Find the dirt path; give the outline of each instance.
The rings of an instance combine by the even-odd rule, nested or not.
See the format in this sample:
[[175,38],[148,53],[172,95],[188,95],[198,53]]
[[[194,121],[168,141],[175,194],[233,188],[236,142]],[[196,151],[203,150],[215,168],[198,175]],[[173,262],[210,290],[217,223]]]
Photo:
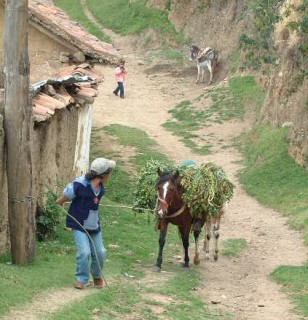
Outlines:
[[[269,280],[269,274],[278,266],[283,264],[300,265],[307,259],[307,250],[304,246],[300,234],[289,229],[286,225],[286,219],[274,211],[264,207],[246,194],[237,181],[236,174],[240,168],[239,161],[241,157],[237,150],[230,148],[222,148],[222,144],[231,144],[231,139],[242,131],[249,128],[249,123],[234,121],[223,124],[215,124],[206,129],[208,135],[212,137],[211,143],[215,148],[215,152],[208,156],[197,156],[188,149],[174,136],[163,129],[162,125],[169,116],[168,110],[184,98],[188,99],[196,97],[204,91],[206,87],[194,85],[194,77],[182,78],[170,77],[163,73],[147,76],[144,72],[145,66],[139,63],[140,58],[128,54],[126,58],[128,73],[125,85],[126,98],[123,100],[113,95],[112,91],[115,85],[112,68],[105,68],[105,80],[103,84],[95,107],[93,124],[98,127],[110,124],[119,124],[142,129],[153,139],[157,141],[160,151],[166,154],[172,159],[177,162],[183,159],[193,159],[198,163],[212,161],[224,167],[236,187],[234,197],[229,205],[221,226],[221,240],[232,238],[245,238],[248,244],[248,249],[238,258],[228,258],[220,256],[217,264],[213,260],[203,261],[198,268],[202,274],[203,284],[197,291],[210,306],[212,301],[218,304],[212,304],[212,308],[224,308],[235,314],[235,320],[293,320],[301,318],[292,313],[292,306],[286,295],[280,292],[280,287]],[[124,150],[122,157],[127,156]]]
[[[162,71],[147,75],[148,66],[144,64],[142,54],[138,55],[132,47],[130,38],[121,38],[110,32],[113,43],[125,57],[128,73],[125,85],[126,95],[124,100],[114,96],[112,92],[115,86],[112,67],[105,66],[103,70],[105,79],[100,88],[100,92],[95,104],[93,114],[93,126],[100,127],[110,124],[120,124],[144,130],[151,138],[157,141],[160,151],[164,153],[177,162],[183,159],[193,159],[198,163],[212,161],[222,166],[236,186],[235,193],[221,224],[221,240],[232,238],[245,238],[249,246],[238,259],[220,256],[218,262],[202,260],[198,268],[202,277],[202,284],[196,291],[211,308],[222,308],[234,314],[236,320],[297,320],[304,319],[292,313],[292,306],[287,296],[280,291],[280,287],[269,280],[269,274],[278,266],[284,264],[299,265],[307,260],[307,249],[303,244],[300,234],[286,227],[286,219],[274,211],[262,206],[244,192],[237,180],[236,174],[240,168],[241,155],[234,148],[222,148],[223,144],[231,144],[231,139],[244,130],[249,129],[249,123],[236,121],[220,124],[214,124],[206,130],[206,135],[210,136],[214,151],[210,156],[197,156],[182,144],[179,139],[163,129],[162,125],[169,117],[168,110],[183,99],[193,99],[206,90],[206,86],[194,84],[195,76],[179,77],[172,77],[166,72]],[[47,293],[21,310],[13,310],[1,319],[45,319],[49,314],[62,306],[93,292],[90,290],[82,292],[65,288],[58,291]],[[128,158],[133,151],[128,148],[120,148],[122,159]],[[147,274],[146,282],[151,283],[151,274]],[[153,277],[157,283],[159,277],[156,273]],[[112,147],[119,147],[115,143]]]

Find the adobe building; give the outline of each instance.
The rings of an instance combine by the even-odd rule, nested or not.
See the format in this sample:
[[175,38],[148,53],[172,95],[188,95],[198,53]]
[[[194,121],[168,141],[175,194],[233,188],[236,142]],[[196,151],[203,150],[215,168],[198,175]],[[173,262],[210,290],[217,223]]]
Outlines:
[[[29,14],[28,47],[30,62],[30,90],[33,115],[32,150],[32,158],[34,177],[34,191],[37,210],[41,210],[44,205],[44,199],[47,189],[54,190],[61,182],[68,181],[74,177],[85,172],[88,167],[93,104],[98,93],[98,84],[104,80],[103,75],[95,69],[95,64],[117,63],[119,57],[114,47],[99,40],[73,21],[60,9],[56,7],[49,1],[29,0]],[[5,89],[0,88],[0,254],[9,249],[8,204],[5,143],[3,94]],[[3,37],[5,10],[3,1],[0,1],[0,62],[2,66],[3,48]]]

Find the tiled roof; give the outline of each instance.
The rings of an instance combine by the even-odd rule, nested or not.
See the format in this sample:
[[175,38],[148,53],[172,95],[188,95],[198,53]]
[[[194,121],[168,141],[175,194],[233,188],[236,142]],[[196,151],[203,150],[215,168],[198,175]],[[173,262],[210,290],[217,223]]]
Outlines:
[[102,75],[96,73],[90,69],[90,65],[85,63],[78,66],[73,66],[61,70],[59,78],[55,79],[44,80],[31,85],[30,89],[32,100],[33,117],[35,122],[40,122],[48,120],[53,116],[57,109],[65,108],[70,105],[74,105],[78,107],[87,104],[92,104],[98,93],[97,86],[98,88],[98,83],[102,81],[103,77]]
[[80,26],[77,22],[70,20],[69,16],[59,8],[55,6],[49,1],[29,0],[29,9],[30,21],[43,27],[61,39],[76,47],[86,55],[100,62],[115,62],[118,60],[119,56],[115,48],[110,44],[101,41],[93,35],[89,34],[84,28]]

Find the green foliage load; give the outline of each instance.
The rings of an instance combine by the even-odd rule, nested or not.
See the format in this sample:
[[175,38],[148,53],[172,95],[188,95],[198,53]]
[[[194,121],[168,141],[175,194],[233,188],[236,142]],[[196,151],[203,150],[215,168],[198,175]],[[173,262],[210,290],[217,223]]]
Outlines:
[[134,195],[134,210],[141,212],[145,209],[155,210],[156,202],[156,192],[155,187],[158,177],[157,170],[158,166],[162,171],[175,171],[176,169],[175,165],[170,162],[166,161],[158,160],[149,160],[143,168],[141,168],[136,184]]
[[183,187],[183,199],[189,208],[193,216],[198,216],[203,214],[206,212],[212,215],[217,213],[224,203],[230,201],[233,195],[234,186],[228,179],[223,169],[219,166],[211,162],[203,164],[199,167],[193,166],[184,167],[185,169],[181,175],[181,184]]
[[175,172],[177,169],[180,173],[181,183],[183,187],[183,200],[190,209],[192,216],[198,216],[205,213],[216,214],[223,204],[232,198],[234,185],[228,179],[223,169],[219,166],[211,162],[202,165],[198,167],[193,165],[185,166],[177,166],[169,162],[163,162],[155,160],[151,160],[146,163],[145,167],[141,169],[138,179],[136,183],[136,188],[134,194],[135,199],[134,206],[136,211],[143,211],[142,208],[153,210],[156,205],[156,191],[155,186],[158,178],[157,171],[158,166],[163,172],[168,171]]

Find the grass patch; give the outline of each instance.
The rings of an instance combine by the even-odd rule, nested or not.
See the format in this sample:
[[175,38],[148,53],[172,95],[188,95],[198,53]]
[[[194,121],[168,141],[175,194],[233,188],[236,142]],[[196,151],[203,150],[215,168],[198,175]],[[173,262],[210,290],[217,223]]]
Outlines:
[[283,290],[291,295],[292,299],[296,305],[296,309],[304,316],[308,316],[308,264],[301,266],[281,266],[276,269],[271,275],[272,278],[280,284],[284,286]]
[[11,264],[11,258],[8,254],[0,256],[0,271],[1,275],[0,290],[0,314],[4,314],[9,308],[20,305],[30,300],[36,295],[40,294],[43,290],[56,289],[72,283],[74,264],[74,249],[71,235],[63,230],[63,228],[59,228],[58,232],[59,238],[55,241],[44,242],[36,244],[37,256],[34,262],[22,266],[18,266]]
[[156,150],[157,148],[157,144],[154,140],[149,138],[147,134],[143,131],[139,129],[134,128],[120,125],[116,124],[112,124],[104,127],[104,131],[109,134],[116,138],[118,142],[122,145],[134,147],[137,151],[135,156],[132,157],[131,162],[133,163],[137,170],[144,166],[148,160],[152,159],[155,160],[167,160],[167,157],[163,154]]
[[184,39],[181,34],[177,33],[173,25],[169,22],[167,11],[161,11],[157,9],[146,6],[146,1],[135,1],[129,5],[129,1],[125,0],[102,1],[100,0],[88,0],[88,7],[100,24],[122,35],[135,34],[139,34],[143,31],[150,29],[156,30],[160,34],[167,36],[175,40],[179,43],[183,43]]
[[[231,315],[221,310],[210,311],[205,303],[198,298],[193,293],[201,283],[200,277],[196,270],[192,270],[188,273],[182,269],[167,281],[165,285],[150,289],[149,291],[153,293],[168,297],[171,302],[166,305],[164,314],[168,319],[172,319],[187,320],[185,319],[197,320],[210,319],[208,320],[222,319],[226,320],[229,319],[233,319]],[[193,313],[192,310],[196,310]]]
[[[252,196],[256,197],[259,202],[265,205],[285,214],[288,218],[290,226],[303,232],[305,245],[308,245],[308,205],[307,201],[308,195],[308,173],[306,169],[297,165],[294,161],[288,154],[288,144],[286,138],[288,128],[274,128],[267,125],[258,126],[247,135],[240,138],[241,148],[246,160],[246,167],[240,174],[240,180],[248,193]],[[308,316],[308,274],[307,264],[300,266],[279,266],[271,275],[273,279],[284,286],[284,290],[290,294],[293,300],[296,305],[296,309],[304,315]]]
[[[47,318],[52,320],[75,319],[121,319],[128,317],[135,319],[159,319],[160,315],[153,312],[153,306],[159,306],[168,319],[188,319],[197,320],[206,318],[213,319],[230,320],[230,316],[219,310],[210,311],[202,299],[195,294],[195,288],[201,283],[196,269],[192,269],[189,273],[182,268],[175,258],[182,250],[182,243],[175,226],[170,225],[164,250],[163,270],[168,271],[167,281],[163,277],[157,281],[136,281],[148,277],[152,278],[152,267],[155,263],[158,250],[158,233],[154,232],[153,227],[155,220],[154,215],[134,212],[130,209],[121,207],[120,203],[112,201],[116,192],[124,197],[129,189],[133,189],[132,181],[128,179],[119,163],[106,186],[106,193],[99,208],[104,244],[107,250],[104,268],[104,275],[110,288],[96,291],[89,296],[63,307]],[[0,290],[0,313],[5,314],[10,308],[23,305],[36,296],[52,289],[72,286],[75,267],[75,248],[71,233],[63,228],[65,215],[57,229],[57,240],[37,244],[38,251],[36,260],[32,263],[24,266],[11,265],[9,255],[0,255],[0,271],[1,275]],[[131,145],[146,153],[154,154],[155,143],[148,138],[142,131],[122,126],[115,125],[106,127],[108,132],[118,139],[122,144]],[[162,296],[167,295],[172,297],[172,303],[165,304],[148,298],[148,294],[154,292]],[[91,140],[91,152],[96,152],[99,157],[99,130],[95,130]],[[129,201],[128,195],[125,201]],[[158,158],[162,155],[156,154]],[[159,277],[159,273],[154,276]]]
[[161,57],[169,60],[173,60],[179,62],[184,60],[183,54],[179,50],[173,49],[163,49],[157,51],[151,52],[147,54],[146,59],[147,61],[151,61],[156,57]]
[[210,126],[213,122],[220,123],[234,119],[243,119],[246,111],[252,109],[258,114],[263,102],[265,94],[257,85],[254,78],[250,76],[243,77],[234,77],[229,80],[228,86],[224,86],[211,88],[205,93],[191,101],[184,100],[169,111],[173,118],[164,123],[163,127],[170,131],[174,134],[181,137],[181,141],[195,153],[200,154],[209,154],[211,151],[211,145],[205,141],[203,137],[198,134],[198,130]]
[[308,194],[308,173],[306,169],[297,165],[294,161],[288,154],[288,144],[286,140],[287,128],[281,128],[277,129],[266,125],[259,126],[247,136],[242,139],[242,150],[246,157],[246,168],[240,175],[240,180],[245,186],[246,191],[260,202],[288,216],[293,227],[303,230],[306,244],[308,244],[308,218],[307,220],[308,206],[307,202]]
[[221,251],[222,255],[233,257],[238,257],[242,251],[246,248],[247,248],[247,243],[245,239],[238,238],[240,239],[234,238],[235,239],[231,238],[233,239],[228,239],[222,242],[223,246],[222,250]]
[[101,40],[105,42],[110,42],[110,37],[106,35],[102,32],[100,28],[99,28],[88,19],[84,13],[83,9],[80,3],[80,1],[72,0],[54,0],[53,3],[64,11],[68,14],[71,20],[77,21],[91,34],[92,34]]

